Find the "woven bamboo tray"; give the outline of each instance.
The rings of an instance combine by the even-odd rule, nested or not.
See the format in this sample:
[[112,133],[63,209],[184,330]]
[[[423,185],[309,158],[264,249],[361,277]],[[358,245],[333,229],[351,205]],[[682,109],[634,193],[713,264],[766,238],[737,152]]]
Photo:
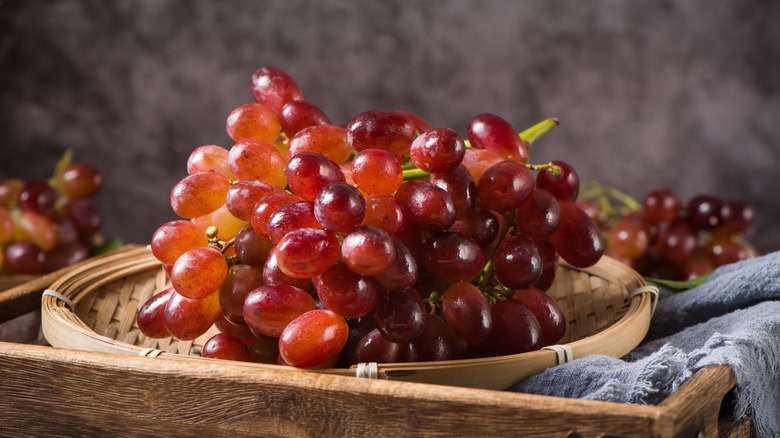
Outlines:
[[[620,357],[632,350],[647,333],[658,290],[647,286],[640,275],[628,267],[606,256],[598,264],[586,269],[578,269],[561,263],[555,282],[548,292],[559,304],[568,321],[567,332],[560,347],[500,357],[432,362],[386,364],[373,364],[345,369],[302,370],[284,366],[248,363],[237,364],[258,369],[287,370],[293,372],[313,372],[340,375],[366,375],[365,370],[370,370],[370,377],[385,379],[493,389],[505,389],[519,381],[572,358],[596,354]],[[168,285],[168,280],[160,264],[147,248],[135,248],[101,258],[71,271],[53,282],[42,298],[42,333],[51,346],[97,352],[191,361],[216,361],[199,357],[200,349],[207,339],[216,332],[214,328],[196,340],[150,339],[140,333],[136,323],[136,311],[148,298]]]

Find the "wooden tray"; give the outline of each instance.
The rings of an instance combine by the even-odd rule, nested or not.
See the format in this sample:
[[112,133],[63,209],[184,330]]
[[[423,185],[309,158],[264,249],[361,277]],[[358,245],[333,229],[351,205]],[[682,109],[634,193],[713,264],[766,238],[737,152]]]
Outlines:
[[382,380],[360,379],[324,374],[254,368],[230,362],[205,359],[198,362],[134,357],[0,342],[0,410],[3,414],[0,436],[66,436],[245,437],[268,436],[307,437],[432,437],[436,436],[579,437],[751,437],[750,419],[735,422],[728,414],[719,415],[727,395],[736,382],[728,366],[712,366],[699,371],[674,394],[658,406],[640,406],[522,394],[500,391]]

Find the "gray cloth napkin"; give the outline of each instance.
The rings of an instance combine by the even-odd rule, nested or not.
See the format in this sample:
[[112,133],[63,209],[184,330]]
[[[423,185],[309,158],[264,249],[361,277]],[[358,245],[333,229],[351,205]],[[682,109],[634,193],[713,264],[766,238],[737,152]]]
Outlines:
[[597,355],[583,358],[551,368],[514,386],[510,390],[526,393],[637,404],[658,404],[680,387],[697,369],[714,364],[727,364],[733,368],[737,382],[734,412],[737,419],[750,414],[758,437],[780,437],[780,300],[780,251],[719,268],[700,286],[675,295],[663,290],[646,338],[636,349],[620,359]]

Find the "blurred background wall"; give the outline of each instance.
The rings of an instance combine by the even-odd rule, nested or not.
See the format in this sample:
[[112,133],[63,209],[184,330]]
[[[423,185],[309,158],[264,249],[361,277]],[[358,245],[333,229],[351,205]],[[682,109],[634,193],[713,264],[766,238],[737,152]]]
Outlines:
[[160,0],[80,1],[0,0],[0,177],[46,178],[65,149],[73,148],[77,160],[91,162],[103,171],[107,182],[98,202],[107,236],[145,244],[159,224],[175,218],[167,201],[171,187],[186,173],[186,158],[195,147],[205,144],[232,145],[224,130],[225,118],[233,107],[251,101],[248,78],[260,66],[277,66],[296,78],[306,99],[321,107],[337,124],[347,122],[354,114],[371,109],[406,109],[425,117],[435,126],[447,126],[464,133],[469,120],[480,112],[498,113],[520,130],[546,117],[559,117],[562,125],[532,149],[532,162],[562,159],[575,165],[582,179],[615,186],[641,199],[651,188],[671,186],[686,199],[700,192],[747,200],[756,207],[759,222],[751,239],[761,252],[780,249],[780,43],[780,2],[769,0],[600,0],[584,2],[557,0],[510,1],[450,0],[365,2],[337,0],[211,1]]

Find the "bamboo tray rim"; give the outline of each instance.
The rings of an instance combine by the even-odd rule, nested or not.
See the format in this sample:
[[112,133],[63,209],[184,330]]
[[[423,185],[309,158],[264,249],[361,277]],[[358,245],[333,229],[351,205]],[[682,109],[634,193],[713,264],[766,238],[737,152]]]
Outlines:
[[[255,363],[240,363],[258,369],[281,370],[386,379],[493,389],[506,389],[513,384],[545,369],[576,358],[596,354],[621,357],[635,348],[646,335],[658,296],[658,289],[647,285],[639,274],[615,260],[605,256],[599,263],[589,268],[577,268],[561,263],[568,269],[591,272],[599,275],[614,276],[608,269],[616,269],[639,286],[632,289],[621,310],[622,314],[612,325],[593,335],[561,345],[524,353],[493,357],[432,362],[420,362],[377,364],[358,364],[350,368],[302,369],[287,366]],[[44,292],[41,302],[43,335],[49,344],[56,347],[135,356],[146,356],[161,359],[191,361],[216,360],[147,348],[123,342],[97,333],[76,315],[75,308],[82,299],[100,288],[126,276],[161,267],[147,246],[134,248],[106,256],[60,277]],[[467,379],[457,379],[461,376],[471,376]],[[517,366],[520,360],[525,366]]]

